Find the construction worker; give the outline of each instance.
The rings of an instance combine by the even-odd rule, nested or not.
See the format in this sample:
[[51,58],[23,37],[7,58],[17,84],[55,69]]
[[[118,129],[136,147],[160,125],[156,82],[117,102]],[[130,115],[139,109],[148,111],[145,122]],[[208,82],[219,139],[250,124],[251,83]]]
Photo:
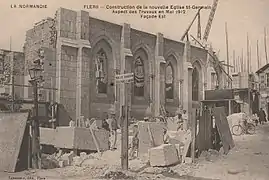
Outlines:
[[131,147],[131,150],[129,154],[130,159],[133,159],[134,158],[134,154],[137,153],[138,153],[138,147],[139,143],[138,134],[139,133],[138,129],[138,125],[136,123],[133,127],[133,135]]
[[115,114],[116,113],[112,112],[110,114],[110,119],[111,125],[110,129],[112,141],[111,146],[112,144],[111,149],[116,149],[117,137],[117,132],[118,126]]
[[186,110],[183,110],[182,118],[183,122],[183,130],[186,131],[187,129],[188,119],[188,115]]
[[166,128],[164,128],[164,134],[163,138],[164,140],[164,144],[168,144],[170,140],[170,138],[168,134],[168,132]]
[[179,113],[177,116],[177,121],[176,119],[177,127],[177,132],[179,130],[183,130],[183,123],[182,114]]

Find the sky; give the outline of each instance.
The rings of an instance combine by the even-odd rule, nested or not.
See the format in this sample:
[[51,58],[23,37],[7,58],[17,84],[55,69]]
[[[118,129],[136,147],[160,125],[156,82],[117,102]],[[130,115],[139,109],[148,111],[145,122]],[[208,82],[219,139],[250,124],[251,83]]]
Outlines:
[[[168,15],[163,19],[141,19],[139,15],[123,15],[113,14],[111,10],[101,9],[85,9],[83,5],[100,5],[98,6],[112,5],[180,5],[184,6],[189,5],[200,5],[211,6],[214,0],[135,0],[76,0],[74,1],[62,0],[0,0],[0,22],[1,26],[0,49],[9,49],[11,43],[11,49],[17,51],[22,51],[23,45],[25,41],[25,35],[26,31],[32,28],[35,23],[47,17],[54,17],[55,11],[60,7],[76,10],[82,10],[89,11],[90,16],[115,23],[120,24],[125,22],[130,24],[132,28],[156,34],[158,32],[163,33],[164,37],[179,40],[197,12],[197,10],[189,10],[184,14],[176,14]],[[220,59],[226,61],[227,57],[225,34],[225,23],[227,22],[229,54],[230,63],[233,63],[233,51],[235,51],[235,57],[241,56],[243,50],[244,57],[246,57],[247,41],[247,35],[248,33],[251,49],[251,70],[257,70],[257,40],[259,43],[259,54],[261,61],[260,67],[266,64],[264,42],[268,43],[266,44],[269,49],[269,10],[268,12],[269,0],[219,0],[218,6],[216,12],[212,25],[208,40],[212,43],[214,50],[219,53]],[[10,8],[15,4],[42,4],[47,5],[46,9],[29,9]],[[203,9],[201,12],[201,19],[202,35],[204,34],[204,30],[208,20],[210,10]],[[197,22],[195,22],[190,31],[192,35],[196,36],[197,32]],[[264,27],[268,36],[266,41],[264,41]]]

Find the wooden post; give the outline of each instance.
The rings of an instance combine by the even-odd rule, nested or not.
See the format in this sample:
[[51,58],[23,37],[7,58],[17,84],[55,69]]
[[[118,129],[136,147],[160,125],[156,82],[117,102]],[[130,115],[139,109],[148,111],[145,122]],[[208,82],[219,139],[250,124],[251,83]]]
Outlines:
[[196,109],[193,109],[191,112],[191,140],[192,138],[191,143],[191,154],[192,162],[194,162],[195,158],[195,152],[196,136],[196,129],[197,125],[195,124],[197,124],[196,115]]
[[33,83],[34,96],[34,110],[32,124],[32,144],[33,162],[33,168],[36,169],[41,169],[41,156],[39,140],[40,135],[39,128],[38,110],[38,92],[37,81],[35,80],[31,82]]
[[[123,121],[121,128],[121,166],[123,170],[128,170],[128,105],[126,104],[122,107],[123,117],[122,115],[123,120],[122,123]],[[125,98],[127,99],[126,96]]]
[[228,115],[231,115],[232,114],[231,109],[232,108],[231,105],[231,100],[228,100]]
[[28,131],[28,169],[32,168],[32,144],[31,146],[32,142],[31,144],[32,138],[32,132],[31,134],[32,130],[30,129],[32,129],[30,121],[30,122],[27,123]]

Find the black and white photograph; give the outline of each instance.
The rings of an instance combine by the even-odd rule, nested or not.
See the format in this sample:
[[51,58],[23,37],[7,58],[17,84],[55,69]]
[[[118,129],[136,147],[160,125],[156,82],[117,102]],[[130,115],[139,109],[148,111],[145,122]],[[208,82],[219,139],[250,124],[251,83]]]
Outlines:
[[263,0],[125,0],[65,0],[0,0],[0,21],[1,25],[0,46],[0,180],[177,180],[269,180],[269,62],[268,58],[269,34],[269,0]]

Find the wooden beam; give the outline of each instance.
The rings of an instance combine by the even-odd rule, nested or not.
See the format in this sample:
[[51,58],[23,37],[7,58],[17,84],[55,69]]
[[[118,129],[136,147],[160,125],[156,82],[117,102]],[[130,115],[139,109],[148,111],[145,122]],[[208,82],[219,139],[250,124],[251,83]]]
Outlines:
[[195,160],[196,142],[196,132],[197,124],[196,126],[197,122],[196,113],[196,109],[192,109],[191,114],[191,154],[192,162],[196,161]]

